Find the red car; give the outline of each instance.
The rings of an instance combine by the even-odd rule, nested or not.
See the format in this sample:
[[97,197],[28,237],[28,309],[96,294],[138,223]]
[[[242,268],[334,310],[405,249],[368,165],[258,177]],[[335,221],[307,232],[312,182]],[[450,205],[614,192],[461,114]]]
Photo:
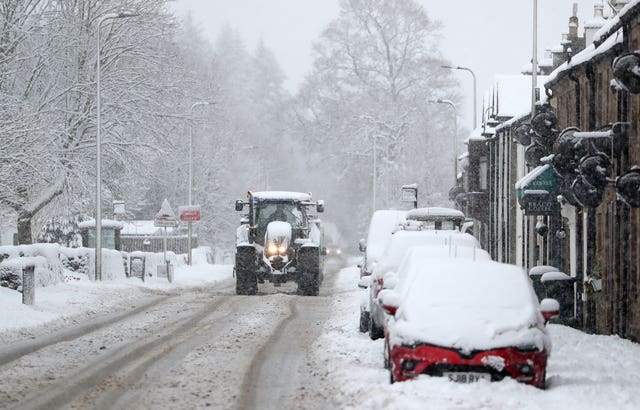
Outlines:
[[497,381],[509,377],[541,388],[545,387],[547,359],[551,349],[551,342],[544,323],[558,313],[559,306],[556,300],[546,299],[540,305],[527,276],[519,267],[489,261],[447,260],[432,260],[428,263],[414,255],[415,260],[404,263],[403,279],[395,290],[382,290],[378,299],[382,307],[390,316],[385,329],[385,362],[390,368],[390,382],[408,380],[423,375],[446,377],[455,382],[467,383],[482,380]]

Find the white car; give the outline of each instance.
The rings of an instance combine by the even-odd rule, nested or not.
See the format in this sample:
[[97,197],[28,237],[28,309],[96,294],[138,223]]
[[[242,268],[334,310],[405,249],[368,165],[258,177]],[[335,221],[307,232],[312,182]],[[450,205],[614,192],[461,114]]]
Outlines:
[[395,285],[395,280],[391,281],[409,248],[420,246],[415,252],[427,254],[436,259],[441,257],[464,258],[483,260],[491,260],[490,255],[480,248],[478,241],[472,236],[455,230],[400,230],[393,234],[384,252],[373,270],[370,281],[368,300],[370,316],[369,327],[369,336],[373,340],[383,337],[384,320],[385,314],[376,301],[379,293],[383,288],[389,288]]
[[359,266],[361,279],[359,285],[363,290],[360,296],[361,300],[360,309],[359,328],[361,332],[367,332],[369,327],[369,307],[367,295],[367,289],[370,282],[368,277],[372,271],[393,233],[404,222],[407,211],[401,210],[377,210],[373,215],[369,224],[367,240],[360,240],[360,251],[364,253],[364,257],[362,262]]

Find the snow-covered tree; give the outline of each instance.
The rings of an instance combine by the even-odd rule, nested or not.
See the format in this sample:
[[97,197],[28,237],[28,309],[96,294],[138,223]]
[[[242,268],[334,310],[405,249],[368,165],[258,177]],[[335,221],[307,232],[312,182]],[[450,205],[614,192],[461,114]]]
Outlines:
[[[423,188],[428,180],[440,182],[450,167],[443,172],[443,154],[451,144],[442,144],[443,136],[430,133],[430,128],[447,120],[442,111],[431,106],[428,101],[435,98],[458,99],[452,90],[456,84],[449,72],[440,68],[444,62],[439,49],[439,24],[430,19],[422,6],[412,0],[341,0],[340,16],[330,23],[314,46],[314,66],[299,95],[296,111],[299,133],[304,136],[304,145],[313,147],[314,156],[309,169],[324,180],[330,177],[331,199],[344,210],[343,215],[352,220],[354,216],[364,224],[371,210],[373,161],[374,147],[376,152],[376,208],[398,206],[399,187],[404,183],[419,182]],[[445,191],[451,186],[441,183],[430,183],[427,189]]]

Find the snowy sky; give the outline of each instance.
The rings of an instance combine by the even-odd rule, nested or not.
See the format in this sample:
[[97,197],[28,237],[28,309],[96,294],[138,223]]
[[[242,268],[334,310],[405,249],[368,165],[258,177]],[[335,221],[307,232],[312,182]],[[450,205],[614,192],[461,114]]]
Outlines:
[[[439,20],[443,23],[442,51],[453,64],[471,68],[476,73],[478,84],[478,111],[482,105],[482,95],[492,85],[495,74],[517,74],[531,59],[533,0],[460,0],[456,2],[448,0],[418,0],[424,7],[430,17]],[[276,55],[288,78],[286,85],[294,93],[311,67],[311,43],[318,37],[325,26],[338,15],[339,0],[177,0],[173,7],[180,15],[190,11],[208,38],[214,40],[222,26],[227,23],[241,32],[251,49],[260,37]],[[539,29],[538,36],[540,58],[545,50],[559,44],[562,33],[567,32],[568,20],[572,12],[572,4],[577,2],[580,21],[579,32],[582,36],[584,22],[593,16],[593,4],[601,0],[538,0]],[[465,107],[459,109],[466,127],[472,126],[473,89],[471,75],[467,72],[458,72],[462,92],[467,96]],[[606,6],[605,15],[610,11]]]

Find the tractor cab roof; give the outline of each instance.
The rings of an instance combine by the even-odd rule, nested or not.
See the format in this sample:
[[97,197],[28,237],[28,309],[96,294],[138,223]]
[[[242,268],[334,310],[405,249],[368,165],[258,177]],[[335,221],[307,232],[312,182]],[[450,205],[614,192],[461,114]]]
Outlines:
[[252,194],[254,202],[282,203],[305,202],[311,201],[311,194],[307,193],[292,192],[284,191],[262,191],[260,192],[255,192]]

